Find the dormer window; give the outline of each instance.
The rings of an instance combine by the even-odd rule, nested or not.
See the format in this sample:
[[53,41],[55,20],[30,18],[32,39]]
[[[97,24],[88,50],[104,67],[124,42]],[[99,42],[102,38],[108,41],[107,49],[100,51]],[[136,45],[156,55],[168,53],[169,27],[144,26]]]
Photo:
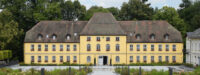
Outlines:
[[71,36],[72,35],[68,34],[66,36],[67,40],[70,40]]
[[165,34],[164,36],[165,40],[168,40],[169,38],[169,34]]
[[136,37],[137,40],[141,39],[141,35],[139,34],[137,34]]
[[46,38],[49,38],[48,34],[47,36],[46,34]]
[[41,35],[43,34],[38,34],[38,39],[41,40],[43,36]]
[[155,34],[151,34],[150,37],[151,40],[155,40]]
[[130,33],[130,37],[131,36],[134,34]]
[[74,36],[77,36],[77,33],[74,33]]
[[54,33],[52,37],[53,37],[53,41],[54,40],[56,39],[56,35]]

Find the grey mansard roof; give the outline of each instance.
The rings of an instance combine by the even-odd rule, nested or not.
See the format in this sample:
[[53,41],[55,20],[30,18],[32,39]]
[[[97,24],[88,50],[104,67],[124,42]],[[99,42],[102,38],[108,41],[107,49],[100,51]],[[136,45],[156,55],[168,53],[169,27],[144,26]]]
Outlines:
[[197,29],[193,32],[187,32],[187,37],[189,38],[196,39],[200,39],[200,28]]
[[[150,21],[146,20],[142,21],[116,21],[112,14],[110,13],[97,13],[88,21],[42,21],[38,23],[32,28],[28,31],[27,30],[24,42],[27,43],[73,43],[71,42],[76,43],[80,42],[80,40],[79,36],[83,35],[84,36],[91,36],[95,35],[97,36],[101,36],[105,35],[106,36],[112,35],[119,36],[123,36],[121,35],[127,36],[127,42],[132,43],[181,43],[182,41],[181,33],[166,21]],[[151,40],[149,36],[153,34],[155,35],[155,40]],[[165,40],[164,36],[167,34],[169,36],[169,40]],[[136,39],[136,35],[140,35],[141,37],[140,39]],[[54,40],[52,38],[52,36],[55,35],[58,37]],[[42,37],[39,41],[38,36],[41,35],[42,35]],[[70,36],[70,39],[67,39],[67,36]],[[47,37],[48,34],[48,39]]]

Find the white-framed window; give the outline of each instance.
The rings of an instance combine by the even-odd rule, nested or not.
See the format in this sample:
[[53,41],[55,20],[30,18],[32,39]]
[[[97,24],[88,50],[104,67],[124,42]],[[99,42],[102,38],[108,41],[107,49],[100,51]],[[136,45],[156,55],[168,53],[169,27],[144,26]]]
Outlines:
[[172,58],[173,62],[176,62],[176,56],[173,56]]
[[34,62],[34,56],[31,56],[31,62]]
[[137,56],[137,62],[140,62],[140,56]]
[[38,56],[38,62],[41,62],[41,56]]
[[52,61],[55,62],[56,62],[56,56],[52,56]]
[[120,57],[118,56],[116,56],[116,62],[120,62]]
[[31,47],[31,51],[34,51],[34,45],[32,43]]
[[48,56],[45,56],[45,62],[48,62]]
[[60,56],[60,62],[63,62],[63,56]]
[[151,62],[154,62],[154,56],[151,56]]
[[60,51],[63,51],[63,45],[60,45]]
[[120,51],[120,45],[118,44],[116,44],[116,51]]
[[146,51],[147,49],[147,45],[143,45],[143,50]]
[[52,45],[52,50],[55,51],[56,51],[56,45]]
[[100,41],[100,37],[96,37],[96,41]]
[[176,51],[176,45],[173,45],[173,51]]
[[140,46],[141,45],[137,44],[137,51],[140,51]]
[[159,47],[159,51],[162,51],[162,45],[160,43]]
[[87,51],[90,51],[91,49],[91,45],[89,44],[87,44]]
[[162,56],[159,56],[159,62],[162,62]]
[[75,52],[77,50],[77,46],[75,45],[73,45],[74,49]]
[[38,45],[38,51],[41,51],[41,45]]
[[87,61],[88,63],[91,62],[91,57],[89,56],[87,56]]
[[147,62],[147,56],[143,56],[143,61],[146,62]]
[[87,39],[87,41],[91,41],[91,37],[88,36]]
[[56,35],[53,35],[53,40],[57,39],[56,38]]
[[130,47],[130,51],[133,51],[133,45],[131,43]]
[[77,62],[77,57],[75,56],[73,56],[73,62]]
[[106,41],[110,41],[110,37],[106,37]]
[[120,37],[116,37],[116,41],[120,41]]
[[106,51],[110,51],[110,45],[108,44],[106,44]]
[[67,51],[70,51],[70,45],[67,45],[66,49],[67,47]]
[[154,45],[151,45],[151,51],[154,51]]
[[45,51],[48,51],[48,45],[46,43],[45,47]]
[[130,56],[130,62],[133,62],[133,56]]
[[97,51],[100,51],[101,47],[100,49],[100,44],[97,44],[96,47]]
[[67,56],[67,62],[70,62],[70,56]]
[[169,51],[169,45],[167,43],[166,47],[166,51]]
[[166,56],[165,59],[166,62],[169,62],[169,56]]

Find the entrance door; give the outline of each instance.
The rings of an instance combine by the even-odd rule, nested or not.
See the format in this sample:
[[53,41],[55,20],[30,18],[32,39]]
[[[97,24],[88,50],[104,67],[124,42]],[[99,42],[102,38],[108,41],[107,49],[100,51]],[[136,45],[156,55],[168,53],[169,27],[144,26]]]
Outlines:
[[108,57],[107,56],[103,56],[103,65],[107,65],[108,59]]
[[99,56],[98,61],[98,65],[103,65],[103,56]]

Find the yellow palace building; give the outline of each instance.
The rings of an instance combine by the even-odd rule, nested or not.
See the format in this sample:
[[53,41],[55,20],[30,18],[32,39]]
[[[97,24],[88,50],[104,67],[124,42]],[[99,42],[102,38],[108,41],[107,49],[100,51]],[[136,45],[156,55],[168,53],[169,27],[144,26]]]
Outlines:
[[86,64],[107,65],[120,64],[141,63],[153,63],[160,62],[179,63],[183,63],[183,45],[182,40],[181,33],[166,21],[151,21],[147,20],[139,21],[116,21],[116,20],[111,13],[95,13],[92,18],[88,21],[42,21],[38,23],[26,33],[24,44],[24,63],[27,64],[35,63],[40,64],[61,64],[65,62],[80,64]]

